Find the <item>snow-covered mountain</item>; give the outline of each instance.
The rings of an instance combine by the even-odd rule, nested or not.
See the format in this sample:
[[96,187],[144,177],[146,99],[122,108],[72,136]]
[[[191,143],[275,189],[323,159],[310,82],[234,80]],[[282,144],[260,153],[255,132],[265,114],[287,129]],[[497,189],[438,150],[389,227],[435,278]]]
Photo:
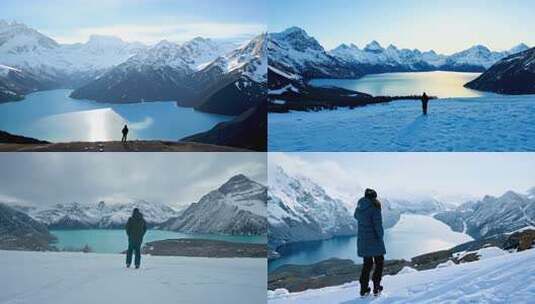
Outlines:
[[263,235],[267,232],[266,209],[266,187],[241,174],[233,177],[217,189],[210,192],[201,198],[198,203],[193,203],[178,216],[170,219],[159,227],[162,229],[191,233],[227,234],[238,235]]
[[436,214],[435,218],[447,224],[455,231],[460,232],[464,232],[477,239],[503,233],[508,233],[529,226],[535,226],[535,197],[510,191],[499,197],[485,196],[482,200],[476,201],[471,201],[464,204],[452,211],[448,211]]
[[279,33],[271,33],[269,50],[270,66],[287,73],[299,75],[306,79],[326,77],[337,78],[357,78],[365,74],[392,72],[425,71],[441,70],[452,71],[481,72],[485,70],[501,59],[508,56],[529,49],[525,44],[520,44],[507,51],[498,52],[492,51],[485,47],[479,45],[451,55],[438,54],[432,50],[424,52],[417,49],[400,49],[391,44],[386,49],[376,41],[371,42],[361,49],[353,44],[343,44],[327,52],[314,38],[309,36],[303,29],[293,27]]
[[313,78],[331,77],[332,78],[357,78],[363,75],[361,71],[350,66],[330,54],[321,46],[317,40],[307,34],[303,29],[296,27],[291,27],[280,33],[268,33],[268,40],[269,66],[289,74],[308,79]]
[[410,268],[404,268],[401,273],[391,276],[384,276],[382,285],[386,287],[380,297],[359,298],[358,294],[359,282],[353,282],[338,286],[307,290],[302,292],[290,293],[284,289],[268,291],[268,304],[275,304],[291,303],[295,304],[344,303],[396,303],[403,304],[432,303],[463,303],[478,302],[501,303],[518,303],[527,304],[532,302],[535,295],[535,285],[527,283],[535,280],[535,250],[528,250],[521,252],[510,253],[491,247],[479,251],[480,260],[470,263],[458,264],[446,264],[431,270],[420,271]]
[[[466,84],[466,87],[478,90],[494,92],[504,94],[535,94],[535,48],[523,51],[505,58],[498,62],[476,79]],[[520,50],[524,49],[525,45],[522,45],[514,50]]]
[[293,242],[327,239],[337,236],[352,235],[356,234],[357,223],[353,218],[350,211],[346,208],[343,202],[328,195],[324,189],[306,177],[291,177],[280,167],[276,167],[269,175],[268,203],[269,243],[270,248],[275,249],[281,245]]
[[139,43],[128,43],[114,37],[92,35],[87,43],[59,44],[51,38],[21,23],[14,22],[10,23],[0,20],[0,64],[7,65],[38,76],[43,80],[56,82],[58,86],[72,87],[85,82],[107,69],[124,61],[146,47]]
[[260,104],[266,102],[267,94],[267,35],[263,34],[256,37],[244,46],[216,59],[211,63],[205,67],[194,76],[196,81],[200,87],[199,97],[195,105],[196,109],[206,112],[234,115],[240,114],[247,110]]
[[267,77],[266,35],[260,35],[242,47],[231,50],[232,44],[215,42],[209,39],[198,38],[181,45],[166,41],[162,41],[156,45],[132,57],[125,62],[115,67],[86,85],[77,89],[70,96],[74,98],[109,102],[176,101],[182,106],[190,106],[202,111],[231,115],[238,115],[265,100],[266,91],[265,84]]
[[104,229],[123,228],[131,214],[134,208],[139,208],[145,219],[148,225],[153,226],[164,222],[170,218],[179,214],[174,209],[164,204],[149,202],[142,200],[138,200],[128,203],[119,203],[109,204],[102,201],[94,205],[81,204],[76,202],[67,204],[57,204],[51,207],[31,209],[29,213],[34,219],[46,225],[52,229],[81,229],[100,228]]
[[48,231],[46,226],[32,218],[23,212],[17,209],[2,203],[0,203],[0,249],[17,250],[36,250],[40,251],[49,249],[49,242],[53,240],[54,238]]

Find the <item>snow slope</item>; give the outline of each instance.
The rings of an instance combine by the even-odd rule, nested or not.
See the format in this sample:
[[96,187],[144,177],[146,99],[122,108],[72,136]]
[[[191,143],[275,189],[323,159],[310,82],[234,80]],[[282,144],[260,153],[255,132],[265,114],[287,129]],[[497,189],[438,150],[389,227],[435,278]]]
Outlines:
[[535,96],[488,96],[477,98],[459,98],[432,100],[429,105],[429,115],[425,117],[421,115],[421,105],[419,101],[398,101],[386,104],[373,105],[355,109],[343,109],[332,111],[310,112],[295,112],[287,114],[269,113],[268,133],[270,133],[268,147],[270,151],[495,151],[535,151]]
[[491,256],[476,262],[445,267],[419,272],[409,272],[393,276],[385,276],[383,283],[385,290],[384,294],[377,298],[370,297],[362,299],[358,295],[358,283],[354,282],[339,286],[288,294],[283,290],[268,293],[268,303],[273,304],[288,303],[297,304],[334,303],[347,304],[370,303],[378,304],[383,303],[395,304],[411,303],[447,303],[451,304],[462,303],[508,303],[523,304],[532,303],[535,296],[535,284],[529,284],[535,280],[535,250],[528,250],[520,253]]
[[119,304],[148,303],[190,303],[194,304],[213,303],[264,303],[266,296],[266,259],[227,259],[143,256],[141,270],[125,269],[123,255],[70,253],[39,253],[11,251],[0,251],[0,284],[2,288],[0,295],[0,303],[5,304],[37,303],[44,304],[67,304],[76,303],[80,304],[109,303]]

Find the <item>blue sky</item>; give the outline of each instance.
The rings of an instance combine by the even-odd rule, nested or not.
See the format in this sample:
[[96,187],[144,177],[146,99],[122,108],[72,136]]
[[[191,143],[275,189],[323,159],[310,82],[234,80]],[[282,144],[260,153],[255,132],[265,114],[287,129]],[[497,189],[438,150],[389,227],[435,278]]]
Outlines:
[[54,38],[60,42],[70,43],[86,41],[90,34],[116,35],[126,40],[154,43],[162,39],[177,41],[183,41],[198,36],[226,39],[231,39],[250,36],[265,31],[267,6],[265,1],[230,0],[72,0],[1,0],[0,5],[0,19],[12,20],[22,22]]
[[270,171],[276,165],[281,165],[287,172],[306,176],[323,186],[333,194],[343,198],[350,196],[354,200],[356,195],[361,195],[363,189],[368,187],[376,189],[384,198],[420,199],[432,197],[451,203],[461,203],[471,199],[480,199],[485,195],[499,196],[510,190],[525,193],[535,185],[535,158],[533,153],[269,153],[268,159]]
[[290,26],[299,26],[315,37],[328,49],[333,48],[343,42],[352,42],[362,47],[372,40],[378,40],[384,47],[391,43],[399,47],[416,48],[423,50],[434,49],[439,52],[448,54],[478,44],[484,44],[492,49],[501,50],[508,49],[522,42],[535,47],[535,0],[430,0],[426,1],[418,0],[331,0],[327,1],[317,0],[269,0],[269,9],[268,28],[270,32],[282,30]]

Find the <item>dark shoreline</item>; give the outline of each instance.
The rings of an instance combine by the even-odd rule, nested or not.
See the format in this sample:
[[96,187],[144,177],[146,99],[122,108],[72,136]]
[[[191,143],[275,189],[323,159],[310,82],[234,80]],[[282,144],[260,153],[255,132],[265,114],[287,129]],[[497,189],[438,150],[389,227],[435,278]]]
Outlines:
[[144,245],[142,250],[143,254],[148,254],[156,256],[175,256],[198,257],[221,258],[266,258],[267,254],[267,245],[263,244],[243,243],[217,240],[197,239],[169,239],[150,242]]

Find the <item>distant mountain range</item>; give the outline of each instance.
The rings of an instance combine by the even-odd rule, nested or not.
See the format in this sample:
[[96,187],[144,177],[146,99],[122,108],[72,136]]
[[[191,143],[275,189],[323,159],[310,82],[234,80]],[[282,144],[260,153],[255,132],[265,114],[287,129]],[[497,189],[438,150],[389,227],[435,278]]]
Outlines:
[[[267,101],[267,34],[262,34],[242,45],[198,37],[182,44],[175,43],[164,40],[152,46],[127,42],[115,37],[92,35],[86,43],[60,44],[51,38],[21,23],[0,20],[0,102],[21,101],[25,95],[36,91],[65,88],[73,89],[72,98],[111,103],[132,103],[154,101],[175,101],[179,106],[192,107],[199,111],[227,115],[238,116],[254,108],[261,109],[259,105]],[[262,121],[246,125],[240,119],[233,122],[259,137],[266,137]],[[248,142],[247,149],[262,150],[262,143],[252,147]],[[220,144],[237,143],[225,137]],[[205,137],[190,139],[201,142]],[[239,143],[233,146],[245,147]]]
[[535,47],[531,49],[512,55],[501,60],[494,65],[476,79],[466,84],[466,87],[483,91],[487,91],[504,94],[535,94]]
[[61,204],[57,204],[51,207],[30,209],[29,214],[33,218],[46,225],[51,229],[110,229],[123,228],[131,214],[134,208],[139,208],[150,227],[161,223],[174,216],[178,213],[167,205],[139,200],[134,202],[108,204],[102,201],[94,205],[81,204],[77,203]]
[[499,197],[487,196],[478,201],[471,201],[463,204],[454,210],[438,213],[434,217],[450,226],[452,230],[459,232],[463,232],[471,236],[475,239],[479,239],[505,233],[509,233],[528,226],[535,226],[535,191],[527,195],[510,191]]
[[385,48],[374,40],[362,49],[353,44],[343,44],[330,51],[325,50],[317,40],[307,34],[302,28],[292,27],[282,32],[269,34],[269,65],[281,71],[304,79],[319,78],[358,78],[367,74],[392,72],[431,71],[437,70],[467,72],[483,72],[498,61],[506,57],[530,49],[526,44],[520,44],[507,51],[500,52],[492,51],[483,45],[478,45],[451,55],[438,54],[434,51],[423,52],[417,49],[400,49],[393,45]]

